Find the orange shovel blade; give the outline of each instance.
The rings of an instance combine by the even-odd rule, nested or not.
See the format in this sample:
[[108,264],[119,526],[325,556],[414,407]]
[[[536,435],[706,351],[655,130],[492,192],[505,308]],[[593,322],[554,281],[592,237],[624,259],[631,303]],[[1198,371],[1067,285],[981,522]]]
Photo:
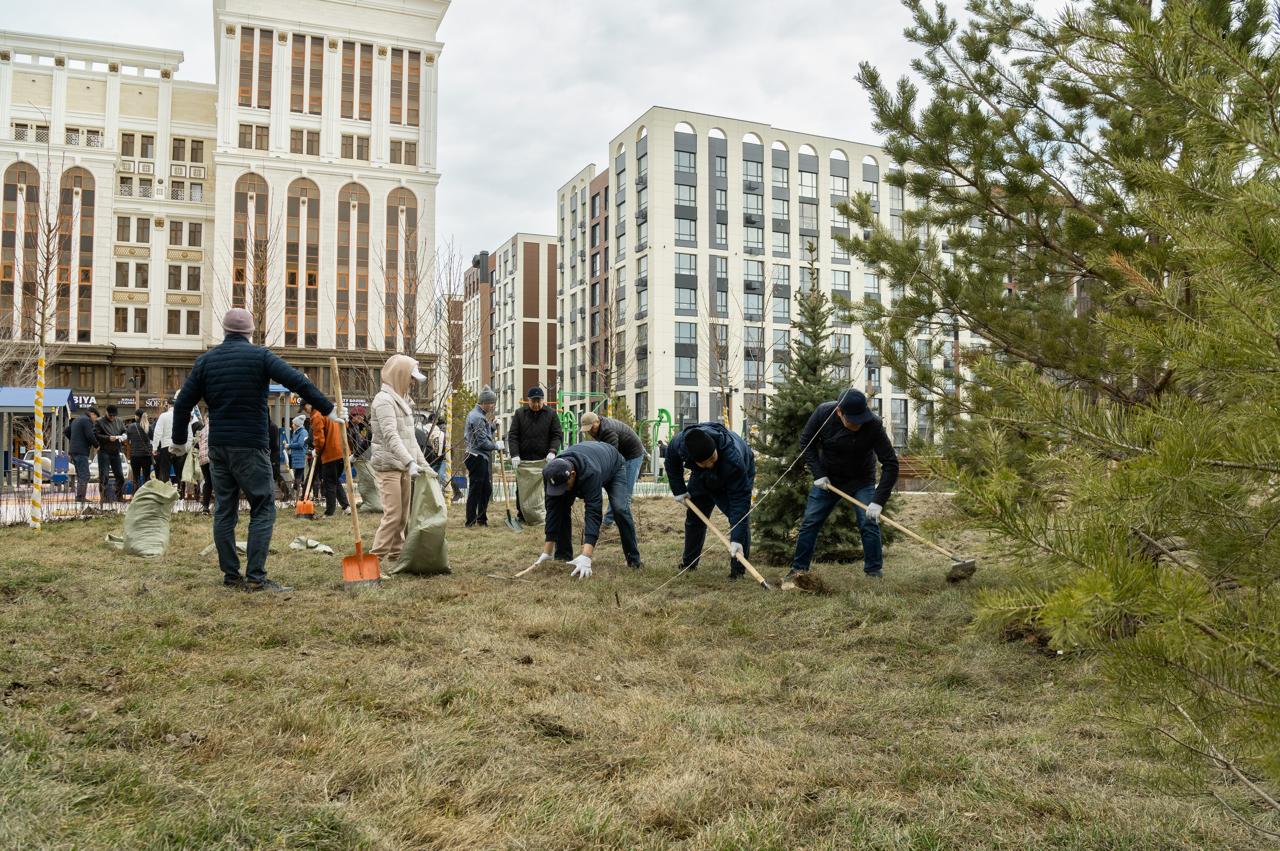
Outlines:
[[378,556],[371,554],[365,554],[360,544],[356,544],[356,554],[342,558],[343,579],[345,587],[352,587],[369,584],[374,585],[379,584],[381,574]]
[[310,499],[303,500],[301,499],[297,501],[295,508],[295,517],[314,516],[314,504]]

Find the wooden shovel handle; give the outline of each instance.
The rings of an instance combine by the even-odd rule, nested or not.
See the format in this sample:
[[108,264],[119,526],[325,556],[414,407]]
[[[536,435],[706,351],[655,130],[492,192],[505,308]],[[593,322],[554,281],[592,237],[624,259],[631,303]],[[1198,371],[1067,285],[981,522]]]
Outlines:
[[[709,529],[722,541],[726,547],[732,550],[731,542],[709,519],[702,511],[697,508],[690,496],[685,502],[686,507],[696,515],[704,524]],[[747,559],[744,555],[739,555],[735,557],[741,563],[756,581],[767,588],[769,587],[768,583]]]
[[[351,514],[357,554],[362,554],[362,539],[358,514],[355,502],[355,495],[346,425],[340,422],[342,441],[346,488],[348,493],[349,509]],[[344,409],[339,367],[336,357],[331,357],[331,366],[334,382],[337,407],[340,411]]]
[[[881,515],[880,522],[886,523],[919,542],[950,558],[954,561],[960,561],[958,557],[935,543],[928,540],[889,517]],[[832,485],[828,484],[827,489],[856,506],[866,511],[868,506],[855,498]]]

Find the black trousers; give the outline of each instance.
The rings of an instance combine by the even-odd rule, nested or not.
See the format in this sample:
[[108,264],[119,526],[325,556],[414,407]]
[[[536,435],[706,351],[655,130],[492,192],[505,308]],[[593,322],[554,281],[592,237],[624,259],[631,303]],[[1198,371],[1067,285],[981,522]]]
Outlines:
[[133,456],[129,458],[135,492],[147,481],[151,478],[151,474],[153,461],[150,456]]
[[[693,511],[686,509],[684,547],[681,562],[682,567],[696,569],[704,547],[707,531],[706,525]],[[710,520],[715,509],[719,508],[733,524],[733,517],[728,509],[730,500],[725,496],[712,494],[704,491],[695,496],[690,492],[690,501]],[[749,559],[750,555],[750,534],[749,521],[745,521],[734,527],[731,538],[743,544],[743,555]],[[745,569],[736,559],[730,558],[729,565],[731,575],[741,575],[745,573]]]
[[172,458],[168,448],[162,447],[157,451],[156,460],[156,477],[162,481],[169,482],[173,482],[172,462]]
[[466,507],[466,525],[470,526],[474,524],[487,525],[487,509],[492,496],[491,461],[484,455],[468,454],[465,462],[468,475],[468,483]]
[[[124,498],[124,479],[121,456],[119,452],[105,452],[99,451],[98,461],[100,480],[100,501],[122,502]],[[109,478],[114,480],[114,491],[109,494],[108,483]]]
[[333,516],[336,512],[335,502],[344,509],[350,508],[345,490],[338,481],[345,467],[341,458],[322,464],[323,485],[325,504],[325,516]]

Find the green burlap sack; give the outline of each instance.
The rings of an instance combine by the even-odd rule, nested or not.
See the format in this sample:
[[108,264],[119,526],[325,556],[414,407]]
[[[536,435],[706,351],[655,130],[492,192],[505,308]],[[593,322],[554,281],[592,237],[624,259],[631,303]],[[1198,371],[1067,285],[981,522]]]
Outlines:
[[516,470],[516,483],[520,510],[526,525],[542,525],[545,521],[545,499],[543,481],[543,471],[546,461],[522,462]]
[[450,573],[445,535],[447,520],[446,508],[438,477],[427,470],[415,479],[405,543],[399,562],[390,573],[402,572],[417,575],[433,575]]
[[173,507],[179,496],[177,488],[168,482],[153,479],[146,482],[134,493],[125,513],[124,522],[123,549],[126,553],[146,557],[164,556],[170,541],[170,522],[173,512]]
[[356,484],[361,500],[359,511],[369,513],[383,513],[383,508],[378,490],[376,475],[367,461],[362,460],[353,462],[353,471],[356,476]]

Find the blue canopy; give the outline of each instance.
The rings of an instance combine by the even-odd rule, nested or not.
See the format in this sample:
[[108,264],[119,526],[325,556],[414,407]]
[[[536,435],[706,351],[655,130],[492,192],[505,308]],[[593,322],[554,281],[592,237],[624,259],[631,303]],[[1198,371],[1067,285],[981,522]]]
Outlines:
[[[35,389],[23,387],[0,387],[0,413],[20,414],[33,412],[35,401]],[[72,409],[71,390],[63,388],[47,388],[44,392],[44,410]]]

